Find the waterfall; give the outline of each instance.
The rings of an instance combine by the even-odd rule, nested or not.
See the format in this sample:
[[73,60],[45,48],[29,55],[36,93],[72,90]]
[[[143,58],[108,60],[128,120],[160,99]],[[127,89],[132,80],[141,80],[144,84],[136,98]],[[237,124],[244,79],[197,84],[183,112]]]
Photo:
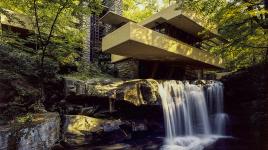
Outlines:
[[224,113],[223,88],[223,86],[221,82],[215,82],[215,81],[209,84],[208,85],[205,91],[206,93],[206,97],[208,105],[209,113],[211,118],[211,122],[213,133],[213,134],[224,135],[225,135],[225,131],[226,121],[228,118],[227,114]]
[[166,140],[165,145],[161,148],[163,149],[190,150],[202,150],[205,146],[210,144],[215,141],[219,137],[225,135],[225,127],[227,116],[223,111],[223,86],[221,82],[214,81],[210,81],[206,85],[196,84],[190,84],[189,82],[175,81],[166,81],[159,84],[159,92],[161,99],[163,110],[165,123],[166,135]]

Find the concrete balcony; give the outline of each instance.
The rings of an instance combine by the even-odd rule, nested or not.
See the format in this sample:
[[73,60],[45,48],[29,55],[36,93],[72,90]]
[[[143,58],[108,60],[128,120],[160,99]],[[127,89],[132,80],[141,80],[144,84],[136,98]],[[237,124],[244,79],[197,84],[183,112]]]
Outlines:
[[[121,55],[118,60],[122,59],[122,55],[123,56],[144,60],[169,61],[174,63],[178,63],[188,65],[195,66],[199,68],[214,69],[219,69],[224,68],[222,59],[207,52],[165,35],[157,32],[145,27],[132,22],[128,23],[109,34],[104,37],[102,43],[102,50],[105,52],[117,55]],[[114,56],[112,61],[116,61],[118,59]]]
[[25,15],[14,12],[9,10],[4,10],[11,16],[13,17],[9,18],[3,14],[0,13],[0,21],[1,25],[4,25],[13,27],[20,28],[28,30],[33,30],[33,23],[30,17],[29,17]]
[[208,38],[216,37],[220,38],[220,37],[217,32],[216,26],[217,26],[215,23],[211,22],[204,16],[198,13],[187,10],[182,8],[178,8],[177,4],[170,6],[151,16],[139,23],[141,25],[148,28],[153,28],[158,25],[162,23],[167,23],[176,27],[181,30],[203,39]]

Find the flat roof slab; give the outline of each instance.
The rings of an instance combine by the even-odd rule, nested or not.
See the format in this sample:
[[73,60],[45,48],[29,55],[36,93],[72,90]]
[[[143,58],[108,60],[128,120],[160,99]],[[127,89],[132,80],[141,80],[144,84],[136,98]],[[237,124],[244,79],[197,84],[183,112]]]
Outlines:
[[125,24],[129,22],[135,22],[131,20],[120,15],[114,13],[110,11],[109,12],[104,15],[104,16],[100,18],[100,21],[107,24],[114,25],[116,26]]
[[222,59],[205,51],[192,46],[163,34],[159,33],[135,23],[130,22],[125,25],[104,37],[103,40],[102,51],[118,55],[126,56],[146,60],[153,60],[166,61],[181,62],[185,64],[194,64],[200,66],[200,68],[204,68],[219,69],[224,68]]

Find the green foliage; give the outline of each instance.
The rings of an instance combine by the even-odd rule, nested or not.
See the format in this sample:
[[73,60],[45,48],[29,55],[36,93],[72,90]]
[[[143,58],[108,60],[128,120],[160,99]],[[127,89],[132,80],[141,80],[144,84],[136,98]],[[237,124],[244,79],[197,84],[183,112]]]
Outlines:
[[247,2],[239,0],[229,3],[218,12],[214,19],[219,23],[219,31],[225,39],[226,39],[231,43],[227,43],[221,50],[224,57],[230,62],[229,65],[230,68],[238,68],[247,67],[251,65],[265,61],[266,57],[265,54],[268,48],[268,38],[267,29],[265,29],[263,25],[265,21],[264,18],[265,13],[268,14],[268,11],[260,7],[262,1],[257,1]]
[[150,16],[155,13],[159,11],[163,6],[163,5],[167,3],[167,1],[164,1],[162,4],[158,3],[158,0],[123,0],[123,16],[124,16],[134,21],[139,22]]
[[[99,13],[101,10],[101,0],[57,0],[53,1],[49,0],[4,0],[0,2],[0,8],[6,8],[1,10],[7,9],[15,12],[20,13],[26,16],[30,16],[30,22],[27,22],[27,24],[31,24],[33,31],[37,34],[32,34],[27,40],[38,44],[35,48],[36,53],[41,57],[45,54],[45,57],[49,57],[62,64],[77,64],[76,61],[79,55],[79,51],[81,51],[84,46],[84,42],[86,35],[87,24],[86,19],[91,13]],[[23,45],[20,40],[17,44]],[[8,13],[4,13],[4,15],[9,16]]]
[[[37,79],[40,75],[40,68],[39,70],[40,64],[40,60],[38,56],[32,53],[26,52],[23,49],[15,48],[6,45],[2,45],[1,47],[0,45],[0,69],[5,69],[16,73],[25,76]],[[44,65],[45,72],[47,77],[53,77],[59,69],[57,63],[51,59],[46,57]]]
[[217,22],[217,28],[220,34],[224,39],[228,40],[228,42],[215,46],[210,49],[211,52],[223,57],[225,59],[227,68],[230,70],[235,70],[241,68],[247,67],[255,64],[263,62],[267,59],[268,43],[267,24],[268,20],[267,19],[268,11],[264,8],[263,4],[264,0],[254,0],[250,1],[242,0],[234,0],[227,2],[224,0],[202,0],[196,1],[188,0],[184,0],[182,4],[181,1],[178,1],[179,7],[183,7],[190,10],[194,11],[208,17],[209,22]]
[[97,64],[90,64],[83,62],[79,64],[78,68],[78,72],[74,72],[69,74],[63,75],[66,77],[68,77],[80,80],[86,80],[94,78],[100,78],[102,77],[111,78],[111,76],[107,74],[102,73],[102,72],[99,68]]
[[[60,65],[64,65],[68,64],[77,65],[77,61],[85,43],[88,25],[87,18],[92,13],[98,14],[101,9],[101,0],[21,0],[2,0],[0,3],[0,12],[7,17],[9,21],[14,23],[15,26],[23,26],[29,30],[25,31],[26,35],[22,35],[22,32],[18,32],[18,35],[5,32],[2,33],[0,44],[11,48],[2,48],[0,53],[1,55],[1,64],[7,64],[3,69],[9,69],[20,74],[37,77],[39,79],[40,93],[40,98],[35,100],[40,107],[45,100],[45,82],[55,77],[56,72],[58,71],[57,66]],[[9,27],[9,31],[13,31],[12,27]],[[19,30],[24,31],[21,27]],[[5,51],[10,49],[10,52]]]

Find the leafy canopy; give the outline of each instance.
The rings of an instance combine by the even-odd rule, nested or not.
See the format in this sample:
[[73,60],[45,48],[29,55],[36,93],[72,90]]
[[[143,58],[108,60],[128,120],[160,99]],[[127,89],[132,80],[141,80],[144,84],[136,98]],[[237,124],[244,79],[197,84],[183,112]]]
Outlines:
[[155,13],[159,11],[166,5],[167,5],[168,1],[166,0],[162,1],[156,0],[123,0],[123,16],[124,16],[134,21],[139,22]]
[[2,0],[0,3],[1,13],[5,15],[12,19],[17,19],[16,16],[11,16],[7,13],[3,10],[10,10],[23,15],[29,16],[33,29],[33,36],[28,37],[27,41],[33,41],[38,44],[37,49],[33,49],[34,52],[40,55],[44,55],[57,61],[62,64],[74,63],[77,58],[81,52],[84,45],[84,41],[86,36],[87,22],[87,17],[92,13],[99,13],[101,10],[101,0]]
[[195,1],[189,0],[178,1],[179,7],[183,7],[191,10],[201,14],[208,17],[211,22],[216,22],[218,27],[217,28],[221,36],[227,40],[228,42],[211,48],[210,51],[218,55],[222,56],[225,60],[229,69],[232,70],[250,66],[260,62],[267,61],[268,53],[268,36],[267,32],[268,16],[267,5],[265,9],[264,4],[265,0],[232,0],[227,2],[226,0],[193,0]]

